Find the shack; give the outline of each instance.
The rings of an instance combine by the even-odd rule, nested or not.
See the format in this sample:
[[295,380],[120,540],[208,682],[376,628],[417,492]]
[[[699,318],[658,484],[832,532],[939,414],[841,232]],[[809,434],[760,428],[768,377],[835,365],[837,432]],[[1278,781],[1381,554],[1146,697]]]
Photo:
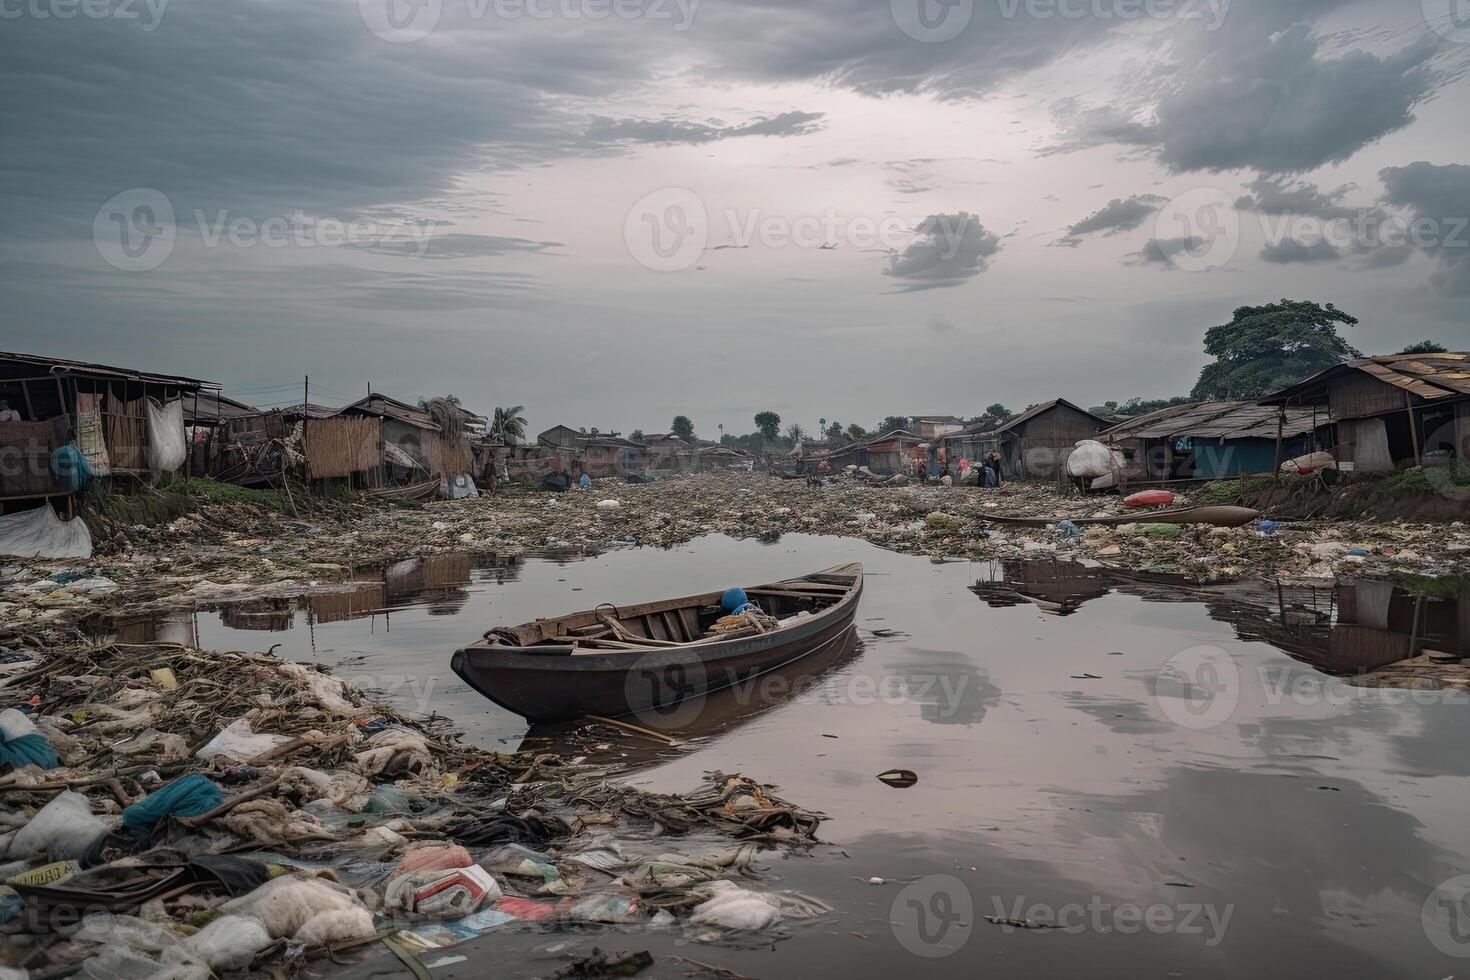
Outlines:
[[648,459],[648,468],[652,470],[675,470],[681,468],[680,461],[688,462],[691,446],[688,442],[672,433],[658,433],[644,436],[641,441],[646,448]]
[[74,490],[73,477],[52,465],[58,450],[73,444],[95,475],[134,475],[177,470],[187,462],[188,446],[184,428],[184,401],[205,390],[218,390],[218,385],[186,377],[29,354],[0,353],[0,455],[6,462],[0,469],[0,503],[62,495]]
[[982,424],[963,428],[942,437],[950,460],[977,459],[991,452],[1001,453],[1003,474],[1012,478],[1061,478],[1066,459],[1078,441],[1093,438],[1107,427],[1107,421],[1061,397],[1035,406],[989,430]]
[[616,436],[588,436],[582,445],[582,471],[595,478],[626,475],[632,473],[645,473],[649,468],[649,453],[647,447],[639,443]]
[[1332,450],[1342,469],[1374,474],[1412,465],[1442,465],[1452,459],[1462,461],[1470,454],[1470,353],[1453,353],[1374,356],[1344,362],[1261,400],[1263,404],[1287,408],[1310,407],[1325,413],[1332,427]]
[[1222,479],[1248,474],[1268,474],[1276,472],[1277,438],[1281,436],[1284,459],[1313,451],[1318,428],[1327,426],[1326,414],[1300,408],[1285,410],[1244,401],[1207,401],[1172,406],[1123,422],[1097,435],[1096,439],[1121,451],[1125,459],[1124,482]]
[[911,467],[908,462],[914,449],[925,441],[919,435],[907,430],[897,429],[870,439],[864,445],[868,458],[867,466],[876,475],[891,475],[910,472]]

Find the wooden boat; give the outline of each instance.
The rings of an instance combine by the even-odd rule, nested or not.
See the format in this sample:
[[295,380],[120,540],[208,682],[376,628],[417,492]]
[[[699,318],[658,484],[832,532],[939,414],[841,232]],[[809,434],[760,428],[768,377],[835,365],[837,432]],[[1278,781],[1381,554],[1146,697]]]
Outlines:
[[[724,617],[718,592],[619,607],[606,603],[594,609],[487,632],[483,642],[455,652],[450,668],[480,694],[533,722],[569,721],[583,716],[634,717],[640,724],[665,729],[683,727],[697,720],[706,694],[741,686],[767,672],[838,644],[851,632],[863,580],[861,565],[855,563],[744,590],[749,598],[776,621],[720,633],[710,629]],[[750,686],[751,696],[758,697],[759,683]]]

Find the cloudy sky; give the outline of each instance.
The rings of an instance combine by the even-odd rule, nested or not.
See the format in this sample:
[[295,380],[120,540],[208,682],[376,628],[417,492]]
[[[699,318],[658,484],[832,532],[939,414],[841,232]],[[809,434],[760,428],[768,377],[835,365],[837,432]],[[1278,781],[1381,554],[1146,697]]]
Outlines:
[[405,398],[453,392],[475,409],[523,402],[535,431],[555,423],[653,431],[686,413],[702,435],[749,431],[760,409],[812,426],[819,417],[869,425],[888,413],[976,414],[996,400],[1016,408],[1059,395],[1081,402],[1187,394],[1203,362],[1201,334],[1240,306],[1290,297],[1333,302],[1362,319],[1350,342],[1375,354],[1426,338],[1470,350],[1470,10],[1459,0],[481,0],[0,0],[0,284],[5,298],[0,346],[204,376],[256,405],[291,402],[310,373],[314,400],[340,404],[372,387]]

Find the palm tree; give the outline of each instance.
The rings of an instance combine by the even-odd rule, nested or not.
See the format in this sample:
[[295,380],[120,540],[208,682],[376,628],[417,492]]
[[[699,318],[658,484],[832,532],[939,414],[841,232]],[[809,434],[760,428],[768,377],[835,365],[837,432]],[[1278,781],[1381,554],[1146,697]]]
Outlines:
[[509,407],[496,407],[494,412],[491,430],[492,435],[507,443],[515,443],[524,437],[526,421],[522,414],[525,408],[522,404]]
[[793,423],[787,427],[786,434],[787,438],[797,443],[801,442],[804,438],[806,433],[803,427],[798,423]]

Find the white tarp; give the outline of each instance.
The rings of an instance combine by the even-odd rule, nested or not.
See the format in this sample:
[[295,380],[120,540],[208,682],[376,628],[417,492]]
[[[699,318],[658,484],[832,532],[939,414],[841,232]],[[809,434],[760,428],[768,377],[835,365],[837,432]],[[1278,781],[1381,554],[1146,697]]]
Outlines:
[[0,555],[62,559],[71,558],[89,558],[92,554],[92,540],[86,524],[80,519],[62,521],[48,502],[41,507],[0,517]]
[[187,440],[183,420],[183,407],[181,399],[176,399],[160,407],[150,398],[147,402],[148,446],[149,469],[154,472],[173,472],[183,466],[187,458]]

